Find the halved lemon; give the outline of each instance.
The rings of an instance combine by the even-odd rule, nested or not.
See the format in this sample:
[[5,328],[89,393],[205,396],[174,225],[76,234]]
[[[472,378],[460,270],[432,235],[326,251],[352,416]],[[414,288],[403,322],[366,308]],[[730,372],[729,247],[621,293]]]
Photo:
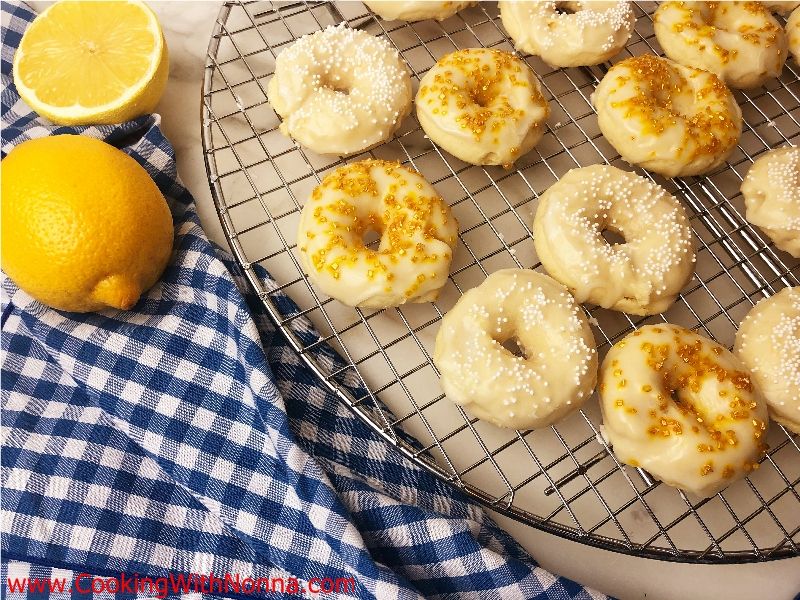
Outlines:
[[90,1],[63,0],[50,6],[36,18],[24,34],[13,61],[14,83],[22,99],[38,113],[56,123],[68,125],[119,123],[153,111],[163,93],[168,75],[168,55],[165,40],[156,16],[144,3],[134,0]]

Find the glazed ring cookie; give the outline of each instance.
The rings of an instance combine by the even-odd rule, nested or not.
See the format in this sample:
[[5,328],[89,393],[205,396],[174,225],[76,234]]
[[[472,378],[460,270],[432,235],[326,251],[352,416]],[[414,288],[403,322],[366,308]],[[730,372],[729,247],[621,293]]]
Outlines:
[[786,29],[789,49],[794,57],[795,62],[800,63],[800,7],[792,12],[786,23]]
[[738,142],[742,129],[741,112],[731,92],[716,75],[651,55],[643,55],[624,60],[612,67],[603,78],[592,97],[602,133],[626,161],[649,170],[670,177],[705,174],[723,163]]
[[[541,196],[533,224],[534,242],[538,257],[550,275],[567,286],[579,303],[589,302],[607,308],[637,315],[649,315],[665,311],[675,300],[677,295],[692,274],[695,257],[691,230],[685,210],[679,201],[659,186],[638,175],[604,164],[571,170]],[[601,235],[606,229],[624,236],[626,242],[611,246]]]
[[[500,0],[499,5],[501,19],[504,27],[514,42],[517,49],[539,56],[551,66],[566,67],[595,65],[606,61],[623,49],[633,30],[635,23],[635,17],[630,1],[528,1]],[[559,8],[566,8],[573,12],[561,12]]]
[[375,37],[363,31],[349,28],[343,24],[304,36],[278,55],[274,74],[268,84],[268,101],[282,120],[280,130],[316,153],[342,156],[360,152],[383,142],[391,136],[411,109],[412,93],[409,71],[396,50],[384,39]]
[[[443,318],[436,340],[434,362],[440,373],[442,386],[448,398],[478,417],[501,427],[520,429],[541,428],[556,422],[579,408],[591,395],[597,376],[597,355],[591,330],[581,309],[564,287],[545,275],[526,269],[504,269],[491,274],[481,285],[466,292]],[[515,340],[523,355],[512,354],[502,343]]]
[[[297,241],[301,263],[308,276],[323,292],[347,305],[374,308],[384,308],[410,302],[434,301],[446,280],[459,229],[449,207],[419,174],[392,161],[367,160],[340,167],[326,177],[314,191],[302,210]],[[381,234],[379,248],[373,249],[364,245],[364,237],[371,231]]]
[[605,433],[616,457],[623,463],[644,469],[665,483],[702,497],[713,495],[756,468],[767,447],[765,442],[768,424],[767,406],[748,375],[743,364],[725,347],[692,331],[670,324],[645,326],[627,336],[611,348],[601,366],[599,388]]
[[800,1],[794,0],[762,0],[762,4],[767,7],[771,11],[782,15],[786,15],[790,13],[800,6]]
[[752,165],[743,182],[741,190],[745,200],[746,212],[746,219],[766,233],[777,247],[800,259],[800,147],[787,147],[767,152]]
[[402,20],[410,22],[431,19],[442,21],[454,15],[461,10],[478,3],[474,1],[437,1],[415,0],[404,1],[384,0],[365,0],[364,4],[374,13],[385,20]]
[[533,148],[543,135],[544,122],[549,115],[549,107],[543,96],[538,79],[523,61],[508,52],[483,48],[459,50],[446,55],[422,78],[416,98],[416,111],[421,126],[432,141],[463,161],[478,165],[508,165]]
[[736,338],[735,352],[751,372],[753,380],[765,397],[772,418],[794,432],[800,434],[800,287],[784,289],[772,297],[761,300],[748,314],[739,327]]
[[661,4],[653,15],[654,29],[658,40],[668,57],[682,64],[716,73],[730,86],[736,88],[750,88],[759,86],[769,79],[780,76],[787,54],[787,45],[785,31],[767,8],[757,2],[705,2],[669,1]]

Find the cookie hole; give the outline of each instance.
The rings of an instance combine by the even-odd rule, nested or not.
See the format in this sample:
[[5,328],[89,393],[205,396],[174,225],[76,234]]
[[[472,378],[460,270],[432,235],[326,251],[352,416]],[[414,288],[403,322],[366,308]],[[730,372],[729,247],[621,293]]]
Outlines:
[[327,78],[322,80],[321,87],[323,87],[344,95],[349,95],[350,91],[350,86],[340,79],[338,80],[334,78]]
[[527,353],[523,344],[519,340],[516,336],[513,336],[508,339],[501,342],[501,346],[507,351],[514,356],[523,358],[527,359],[528,357]]
[[671,402],[675,404],[680,410],[686,410],[691,411],[692,407],[690,403],[685,402],[678,390],[670,390],[670,398]]
[[556,2],[556,6],[555,9],[557,14],[575,14],[578,10],[575,2]]
[[613,247],[614,246],[621,245],[626,243],[625,237],[618,232],[610,229],[607,229],[602,232],[602,236],[609,245]]
[[486,86],[486,90],[484,87],[475,87],[469,90],[469,97],[475,104],[483,108],[485,108],[490,105],[497,95],[492,88],[492,86]]
[[380,243],[382,235],[381,232],[374,229],[367,229],[364,233],[362,237],[362,242],[364,246],[373,249],[377,249]]

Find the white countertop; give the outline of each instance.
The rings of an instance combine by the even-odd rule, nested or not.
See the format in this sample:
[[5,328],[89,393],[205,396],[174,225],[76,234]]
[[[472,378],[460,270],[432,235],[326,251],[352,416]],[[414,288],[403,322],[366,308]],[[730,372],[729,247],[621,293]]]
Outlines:
[[[588,547],[547,534],[498,515],[497,520],[546,568],[623,599],[687,600],[700,599],[751,600],[758,597],[767,600],[790,600],[800,591],[800,558],[750,565],[710,566],[679,564],[636,558]],[[170,79],[165,95],[159,107],[164,131],[176,149],[179,174],[196,200],[201,220],[210,238],[221,245],[227,247],[212,201],[204,166],[200,137],[201,86],[206,48],[220,3],[216,1],[160,1],[150,3],[161,19],[170,52]],[[35,8],[43,3],[33,2]]]

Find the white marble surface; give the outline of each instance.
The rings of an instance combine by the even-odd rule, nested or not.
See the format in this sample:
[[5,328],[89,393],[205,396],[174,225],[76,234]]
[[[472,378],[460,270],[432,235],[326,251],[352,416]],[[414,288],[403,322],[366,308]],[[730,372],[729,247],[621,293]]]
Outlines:
[[[498,515],[497,519],[545,567],[623,599],[690,600],[722,599],[731,600],[750,600],[756,598],[767,600],[789,600],[800,591],[800,558],[753,565],[701,566],[678,564],[636,558],[591,548],[547,534]],[[159,107],[166,135],[172,141],[177,153],[179,174],[196,199],[201,219],[209,237],[222,245],[226,244],[211,198],[205,171],[200,140],[200,119],[201,85],[206,48],[220,2],[176,1],[150,2],[161,19],[169,46],[171,61],[169,82],[166,93]]]

